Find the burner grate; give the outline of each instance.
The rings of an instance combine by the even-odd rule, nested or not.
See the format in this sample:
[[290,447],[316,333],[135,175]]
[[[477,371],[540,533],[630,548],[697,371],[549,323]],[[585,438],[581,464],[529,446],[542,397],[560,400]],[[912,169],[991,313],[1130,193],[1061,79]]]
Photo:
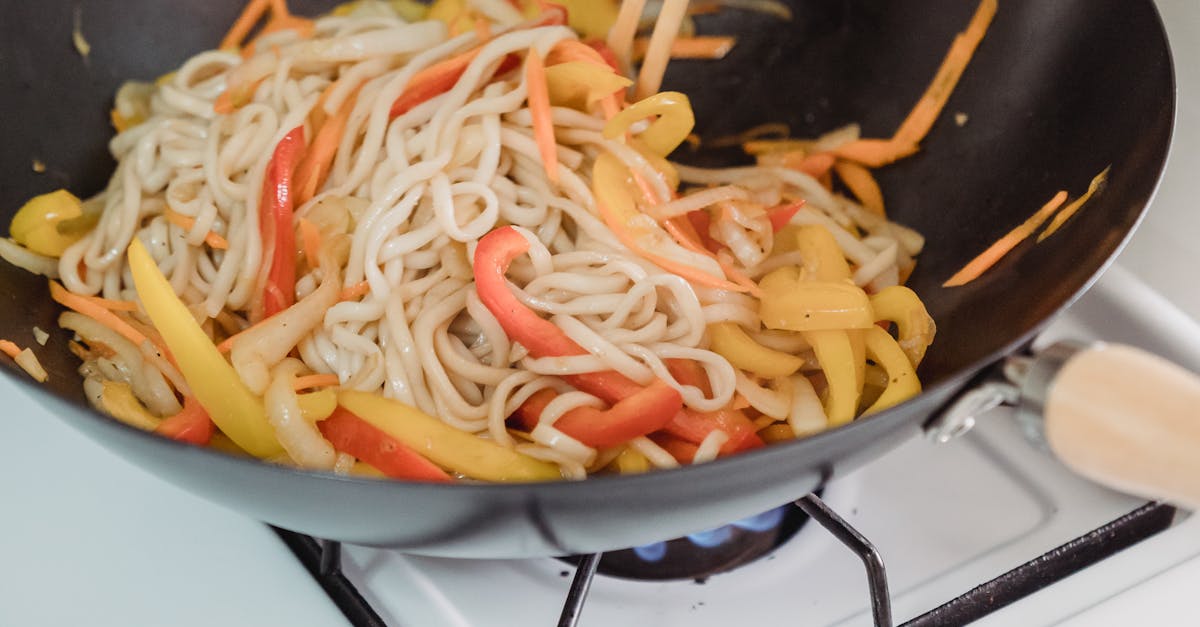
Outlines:
[[[979,619],[1117,553],[1170,527],[1177,511],[1173,506],[1160,503],[1149,503],[1013,569],[905,623],[902,627],[929,627],[947,624],[965,624]],[[341,570],[341,545],[337,542],[315,540],[311,537],[277,528],[273,529],[355,627],[387,627],[385,622]],[[834,512],[814,493],[794,502],[797,507],[828,530],[861,559],[867,572],[868,586],[876,625],[892,627],[891,606],[883,560],[870,541]],[[559,627],[576,627],[602,555],[594,554],[580,558],[558,623]]]

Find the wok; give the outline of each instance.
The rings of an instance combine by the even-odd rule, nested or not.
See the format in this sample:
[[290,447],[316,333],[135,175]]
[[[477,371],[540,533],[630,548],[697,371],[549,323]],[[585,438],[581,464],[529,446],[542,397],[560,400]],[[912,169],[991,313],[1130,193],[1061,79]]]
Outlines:
[[[63,420],[148,471],[223,506],[278,526],[325,538],[433,555],[472,557],[527,557],[610,550],[702,530],[788,502],[912,436],[978,374],[1018,350],[1095,279],[1129,237],[1154,191],[1167,152],[1174,116],[1174,79],[1163,27],[1150,0],[1002,0],[995,21],[919,155],[879,171],[892,216],[927,235],[928,244],[910,281],[939,325],[937,338],[920,370],[926,391],[900,406],[812,437],[693,467],[634,476],[597,477],[581,483],[438,485],[350,478],[273,466],[159,438],[104,417],[87,406],[65,332],[55,331],[40,356],[51,376],[47,385],[35,384],[5,360],[2,369]],[[795,0],[792,21],[732,10],[701,21],[701,29],[738,35],[738,45],[724,61],[673,63],[666,85],[690,94],[704,138],[734,133],[767,121],[789,123],[796,136],[811,136],[850,122],[860,122],[866,136],[889,136],[922,92],[956,33],[965,26],[976,3],[952,0],[907,3],[864,0]],[[0,203],[5,224],[25,198],[64,186],[83,196],[99,190],[114,166],[106,150],[111,94],[125,78],[153,79],[218,40],[243,3],[130,0],[118,11],[100,1],[7,2],[0,31],[0,138]],[[983,278],[957,290],[939,287],[953,272],[1064,187],[1078,195],[1096,173],[1112,164],[1109,186],[1053,239],[1019,247]],[[0,337],[27,337],[31,326],[55,330],[59,308],[49,299],[45,280],[0,263]],[[84,59],[70,45],[75,10],[92,53]],[[334,3],[293,1],[298,12],[316,14]],[[681,155],[682,160],[727,162],[737,155]],[[34,158],[48,166],[43,174],[30,169]],[[968,115],[964,126],[954,123],[956,111]]]

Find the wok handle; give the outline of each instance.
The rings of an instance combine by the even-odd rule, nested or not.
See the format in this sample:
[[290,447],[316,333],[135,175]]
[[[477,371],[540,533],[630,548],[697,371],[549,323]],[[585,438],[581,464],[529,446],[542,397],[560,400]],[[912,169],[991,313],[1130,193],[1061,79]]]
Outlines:
[[1057,372],[1049,379],[1041,377],[1045,386],[1037,404],[1041,405],[1046,440],[1060,459],[1079,474],[1119,490],[1149,498],[1165,500],[1192,508],[1200,508],[1200,376],[1146,351],[1125,345],[1099,344],[1076,351],[1059,351],[1052,366]]

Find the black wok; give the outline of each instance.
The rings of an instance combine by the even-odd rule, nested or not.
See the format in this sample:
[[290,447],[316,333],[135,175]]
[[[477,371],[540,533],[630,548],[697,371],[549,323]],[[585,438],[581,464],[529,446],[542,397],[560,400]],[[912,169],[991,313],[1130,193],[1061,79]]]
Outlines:
[[[923,297],[938,325],[938,336],[920,371],[927,391],[899,407],[803,440],[679,470],[538,485],[432,485],[350,478],[276,467],[162,439],[122,425],[88,408],[64,332],[55,332],[40,356],[52,378],[37,386],[6,361],[2,368],[61,418],[139,466],[210,500],[272,524],[325,538],[445,556],[539,556],[625,547],[708,528],[795,499],[918,432],[924,422],[978,372],[1018,349],[1091,283],[1129,237],[1154,191],[1169,144],[1175,106],[1172,68],[1162,24],[1150,0],[1002,0],[995,21],[920,154],[879,172],[891,214],[926,235],[929,243],[909,284]],[[968,22],[975,1],[795,0],[792,22],[732,10],[701,23],[710,32],[737,33],[738,45],[725,61],[673,64],[666,85],[691,95],[702,137],[734,133],[764,122],[788,122],[797,136],[813,135],[856,120],[869,136],[889,136],[922,92],[956,33]],[[128,0],[117,11],[105,1],[5,2],[0,30],[0,204],[6,221],[25,198],[64,186],[82,195],[97,192],[111,171],[107,114],[115,88],[126,78],[152,79],[217,41],[243,3]],[[1024,244],[983,278],[963,288],[943,289],[940,282],[1061,189],[1081,192],[1094,174],[1112,164],[1110,185],[1057,236],[1040,245]],[[49,299],[44,280],[0,263],[0,337],[27,337],[32,326],[55,330],[58,307]],[[71,46],[72,13],[78,6],[92,54],[84,60]],[[334,3],[294,1],[298,12],[317,13]],[[683,160],[730,159],[733,155],[683,156]],[[47,164],[44,174],[31,170],[34,158]],[[968,114],[965,126],[954,124],[955,112]],[[52,452],[54,442],[36,443]]]

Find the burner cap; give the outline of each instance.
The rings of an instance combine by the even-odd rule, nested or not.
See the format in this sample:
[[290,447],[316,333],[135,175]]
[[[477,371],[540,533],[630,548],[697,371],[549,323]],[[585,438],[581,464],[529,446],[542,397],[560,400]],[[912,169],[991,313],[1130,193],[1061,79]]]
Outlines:
[[[728,571],[753,561],[771,552],[795,535],[809,518],[797,507],[790,504],[707,531],[696,533],[683,537],[603,554],[597,572],[601,574],[628,579],[647,580],[695,579],[699,584],[712,575]],[[574,564],[578,563],[579,555],[561,559]]]

